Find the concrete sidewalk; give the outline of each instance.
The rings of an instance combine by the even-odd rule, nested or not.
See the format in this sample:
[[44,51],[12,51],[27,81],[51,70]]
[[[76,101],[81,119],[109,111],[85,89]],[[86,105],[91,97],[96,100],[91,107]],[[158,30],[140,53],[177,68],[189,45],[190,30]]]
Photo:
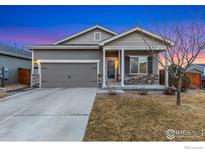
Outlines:
[[29,87],[27,86],[29,85],[19,84],[9,84],[7,85],[3,86],[5,87],[0,87],[0,91],[5,91],[6,92],[13,91],[25,88]]

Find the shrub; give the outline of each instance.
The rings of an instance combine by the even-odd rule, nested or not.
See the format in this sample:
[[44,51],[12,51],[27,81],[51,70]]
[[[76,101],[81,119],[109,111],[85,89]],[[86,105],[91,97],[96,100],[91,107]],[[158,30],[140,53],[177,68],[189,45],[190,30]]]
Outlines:
[[[190,86],[191,85],[191,81],[189,77],[188,76],[184,76],[183,78],[182,76],[182,87],[181,85],[182,92],[187,90]],[[169,72],[169,85],[170,87],[174,86],[176,89],[178,86],[178,80],[172,77],[172,76]],[[160,78],[161,82],[159,83],[164,84],[165,80],[165,73],[164,71],[160,74]],[[176,68],[176,66],[172,65],[168,67],[172,67],[173,70],[177,69]]]
[[190,86],[191,84],[191,80],[188,76],[184,76],[182,79],[182,91],[186,91]]
[[117,95],[117,93],[115,91],[110,88],[108,88],[108,95]]
[[148,93],[148,91],[144,90],[142,90],[138,92],[138,94],[143,95],[147,95]]
[[176,91],[176,88],[172,87],[170,87],[164,90],[164,94],[169,95],[175,95]]
[[108,94],[109,95],[117,95],[117,93],[113,91],[109,91]]
[[[191,83],[191,81],[189,77],[185,76],[181,78],[183,79],[182,80],[181,91],[184,92],[190,87]],[[176,79],[174,79],[170,81],[170,84],[176,88],[178,88],[178,80]]]

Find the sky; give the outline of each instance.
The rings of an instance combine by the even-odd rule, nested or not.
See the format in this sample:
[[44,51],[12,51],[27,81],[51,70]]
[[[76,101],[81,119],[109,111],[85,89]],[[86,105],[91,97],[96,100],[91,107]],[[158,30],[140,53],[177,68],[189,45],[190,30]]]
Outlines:
[[144,28],[153,32],[156,28],[156,24],[159,25],[165,22],[170,25],[175,24],[182,22],[187,23],[194,21],[196,18],[196,14],[201,17],[201,22],[205,24],[205,6],[0,6],[0,42],[12,45],[17,44],[17,47],[21,47],[29,45],[36,45],[47,44],[52,43],[85,29],[95,25],[100,25],[119,33],[132,28],[139,25]]

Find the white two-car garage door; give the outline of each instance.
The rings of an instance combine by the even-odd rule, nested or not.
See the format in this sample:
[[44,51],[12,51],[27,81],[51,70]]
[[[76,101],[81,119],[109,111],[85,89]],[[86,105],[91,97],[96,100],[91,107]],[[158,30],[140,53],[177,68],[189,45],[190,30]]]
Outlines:
[[42,63],[41,66],[41,86],[44,87],[96,87],[97,85],[97,64],[95,63]]

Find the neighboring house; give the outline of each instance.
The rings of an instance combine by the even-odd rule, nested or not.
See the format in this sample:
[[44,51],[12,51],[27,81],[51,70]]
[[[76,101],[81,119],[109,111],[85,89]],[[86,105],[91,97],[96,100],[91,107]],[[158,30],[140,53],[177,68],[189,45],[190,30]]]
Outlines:
[[201,74],[202,86],[203,87],[205,88],[205,64],[192,64],[187,70],[187,72],[194,73],[200,73]]
[[[101,86],[105,89],[111,83],[115,84],[121,87],[125,87],[128,85],[132,85],[158,84],[159,80],[158,76],[159,70],[157,59],[150,54],[149,49],[144,40],[155,46],[156,52],[163,52],[166,50],[165,43],[171,46],[174,43],[168,40],[165,42],[160,36],[138,27],[119,34],[100,26],[95,26],[63,39],[50,45],[32,46],[28,48],[32,50],[34,63],[32,71],[33,77],[32,79],[33,85],[41,87],[92,87]],[[168,80],[166,75],[166,85],[168,85]]]
[[[31,69],[32,64],[31,63],[31,52],[20,49],[10,46],[4,44],[0,44],[0,70],[6,69],[6,73],[7,72],[5,76],[6,76],[5,84],[16,83],[18,82],[18,69],[21,68]],[[3,74],[3,71],[2,72]]]

